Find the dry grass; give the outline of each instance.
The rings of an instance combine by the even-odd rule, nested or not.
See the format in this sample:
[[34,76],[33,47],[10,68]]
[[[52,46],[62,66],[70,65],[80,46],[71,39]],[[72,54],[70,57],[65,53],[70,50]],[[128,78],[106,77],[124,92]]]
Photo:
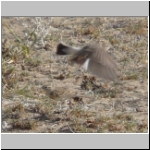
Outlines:
[[[52,133],[144,133],[148,131],[148,88],[147,84],[148,76],[148,25],[146,17],[7,17],[3,17],[2,20],[2,132],[29,132]],[[58,42],[62,41],[74,46],[81,46],[91,41],[101,41],[107,42],[108,52],[118,64],[120,73],[120,79],[115,83],[99,79],[91,74],[77,68],[77,66],[67,61],[68,57],[55,56],[55,52]],[[47,95],[41,88],[44,84],[51,86],[53,95]],[[63,94],[58,94],[60,89],[63,90]]]

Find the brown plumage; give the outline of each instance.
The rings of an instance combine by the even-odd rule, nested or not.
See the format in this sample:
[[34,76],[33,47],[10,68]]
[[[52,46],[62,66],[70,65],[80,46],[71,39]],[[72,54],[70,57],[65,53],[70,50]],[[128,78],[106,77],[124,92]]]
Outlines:
[[63,87],[57,87],[56,89],[52,89],[50,86],[44,85],[43,84],[42,89],[48,97],[52,98],[50,99],[55,99],[56,100],[60,99],[64,92],[65,92],[65,88]]
[[81,65],[84,69],[88,71],[101,78],[104,78],[108,80],[113,80],[117,79],[118,75],[117,74],[117,66],[113,59],[110,56],[106,51],[104,45],[103,47],[102,43],[91,43],[86,45],[81,48],[76,48],[69,46],[66,45],[62,43],[59,43],[57,47],[56,54],[61,55],[67,55],[72,54],[72,56],[70,60],[71,61]]

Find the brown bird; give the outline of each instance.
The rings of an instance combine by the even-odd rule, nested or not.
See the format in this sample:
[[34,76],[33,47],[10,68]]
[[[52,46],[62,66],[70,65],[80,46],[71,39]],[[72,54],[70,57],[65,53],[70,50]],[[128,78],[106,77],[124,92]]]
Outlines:
[[44,91],[45,95],[46,95],[52,99],[55,100],[60,100],[64,98],[64,99],[73,98],[74,97],[74,93],[69,91],[70,92],[66,91],[66,88],[64,87],[57,87],[53,88],[55,87],[51,88],[53,87],[46,85],[44,85],[40,88]]
[[56,89],[52,89],[50,86],[44,85],[41,87],[42,89],[48,97],[49,97],[56,100],[60,99],[64,92],[65,92],[65,88],[61,87],[57,87]]
[[74,62],[78,64],[84,69],[92,73],[100,78],[104,78],[108,80],[113,80],[117,79],[118,75],[117,74],[117,66],[113,59],[110,56],[106,51],[106,47],[101,43],[90,43],[86,45],[81,48],[77,48],[69,46],[63,43],[59,43],[57,46],[56,54],[59,55],[72,55],[70,61]]

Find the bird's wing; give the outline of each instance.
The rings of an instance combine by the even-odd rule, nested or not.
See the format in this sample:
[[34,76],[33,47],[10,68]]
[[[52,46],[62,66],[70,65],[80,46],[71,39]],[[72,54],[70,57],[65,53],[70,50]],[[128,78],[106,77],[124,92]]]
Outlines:
[[101,78],[104,78],[109,80],[113,80],[117,79],[117,74],[115,69],[107,67],[104,65],[98,62],[91,59],[90,58],[87,70],[92,73],[96,75]]
[[89,62],[87,70],[92,73],[98,76],[99,77],[105,78],[111,80],[113,80],[117,78],[117,66],[116,64],[105,50],[103,46],[102,48],[100,45],[95,45],[91,47],[93,51],[91,56]]
[[92,50],[91,60],[93,60],[100,63],[105,66],[109,68],[113,68],[113,69],[117,68],[117,66],[115,62],[106,51],[105,47],[104,47],[99,44],[95,44],[91,46]]

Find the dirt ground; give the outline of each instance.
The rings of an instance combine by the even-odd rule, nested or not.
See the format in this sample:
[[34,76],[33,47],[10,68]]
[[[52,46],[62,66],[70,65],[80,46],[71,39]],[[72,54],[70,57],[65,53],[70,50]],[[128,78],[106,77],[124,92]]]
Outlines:
[[[148,133],[148,21],[147,17],[3,17],[2,20],[2,132],[5,133]],[[116,62],[119,68],[120,74],[118,81],[114,82],[98,78],[89,72],[84,71],[76,65],[68,61],[69,56],[59,56],[55,54],[57,45],[61,41],[69,45],[77,47],[81,47],[92,41],[98,42],[103,41],[107,44],[107,51]],[[42,89],[43,85],[48,86],[47,93]]]

